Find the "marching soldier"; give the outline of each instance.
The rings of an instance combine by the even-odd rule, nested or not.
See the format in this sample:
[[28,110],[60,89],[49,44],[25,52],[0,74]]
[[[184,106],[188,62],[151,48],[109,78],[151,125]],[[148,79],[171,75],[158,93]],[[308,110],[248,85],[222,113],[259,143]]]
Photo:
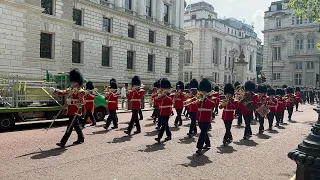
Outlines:
[[[241,106],[240,108],[239,103],[238,101],[238,105],[235,112],[237,113],[235,113],[237,116],[237,125],[240,126],[242,125],[242,117]],[[242,88],[240,83],[238,81],[234,83],[234,87],[236,90],[240,90]],[[236,92],[235,94],[236,95],[234,96],[239,95],[241,94],[237,94],[240,92]]]
[[[186,118],[188,118],[189,117],[188,106],[184,106],[184,108],[185,108],[183,113]],[[185,89],[186,92],[187,90],[187,95],[190,94],[190,84],[188,84],[190,83],[186,84]]]
[[111,123],[112,120],[113,124],[113,127],[110,128],[114,129],[118,128],[118,120],[116,117],[116,112],[118,109],[118,96],[116,93],[116,92],[118,88],[116,81],[112,81],[110,84],[110,88],[106,94],[105,99],[107,102],[108,103],[107,108],[109,112],[109,115],[106,121],[106,125],[104,127],[107,131]]
[[292,117],[293,112],[293,108],[295,100],[294,91],[292,87],[288,87],[286,90],[285,101],[287,105],[288,114],[288,118],[290,122]]
[[283,90],[278,88],[276,91],[276,97],[278,101],[278,104],[275,115],[276,119],[276,125],[279,126],[280,126],[280,123],[283,123],[283,114],[282,114],[284,111],[286,107],[285,102],[283,96],[283,92],[284,92]]
[[[214,89],[214,90],[216,94],[213,95],[213,96],[215,100],[216,106],[213,111],[212,114],[212,121],[214,122],[216,114],[217,116],[218,114],[218,108],[220,107],[218,107],[220,100],[220,91],[219,86],[215,86]],[[211,124],[210,122],[209,128],[210,130],[212,129]]]
[[84,128],[88,118],[89,116],[93,124],[89,125],[91,126],[95,126],[96,124],[96,122],[92,112],[93,112],[94,106],[94,102],[95,94],[93,90],[94,90],[94,86],[92,82],[90,81],[89,80],[86,84],[86,93],[84,99],[85,99],[85,103],[84,107],[86,111],[86,113],[83,122],[82,127]]
[[185,95],[183,91],[184,91],[184,83],[180,81],[176,83],[176,91],[178,91],[174,94],[173,99],[174,108],[176,109],[177,115],[174,123],[176,127],[181,126],[182,126],[182,118],[181,116],[183,108],[184,107],[183,104],[185,100]]
[[295,92],[295,101],[296,111],[298,111],[299,103],[301,102],[302,98],[301,92],[299,91],[301,91],[300,87],[296,87]]
[[[190,103],[188,106],[188,111],[190,115],[191,122],[189,132],[187,135],[190,137],[195,136],[197,133],[196,120],[198,109],[197,105],[194,103]],[[198,86],[198,81],[196,79],[192,79],[190,83],[191,93],[189,98],[195,99],[197,98]]]
[[153,92],[151,97],[153,102],[154,110],[152,116],[154,120],[153,122],[156,123],[157,119],[158,118],[159,118],[158,100],[157,89],[158,91],[159,85],[159,81],[156,81],[153,85],[154,87]]
[[[259,99],[257,103],[257,109],[258,109],[262,106],[267,104],[267,87],[264,85],[259,85],[257,89],[258,95],[258,99]],[[259,134],[262,134],[264,131],[264,118],[266,117],[262,117],[259,113],[256,113],[257,116],[259,121]]]
[[[275,114],[277,110],[278,102],[278,101],[275,97],[276,93],[274,89],[273,88],[269,88],[267,92],[268,96],[269,96],[267,100],[267,106],[270,112],[267,115],[268,120],[269,124],[269,129],[267,130],[272,130],[273,123]],[[276,126],[279,127],[279,125],[277,122]]]
[[55,90],[56,93],[62,95],[68,95],[67,102],[68,106],[67,107],[67,114],[69,117],[68,126],[66,131],[63,137],[60,142],[55,145],[62,147],[61,148],[65,147],[65,145],[72,132],[73,127],[78,135],[78,139],[73,143],[76,144],[80,144],[84,142],[84,136],[80,127],[79,120],[78,118],[82,111],[81,109],[84,102],[85,91],[82,89],[83,79],[82,75],[79,71],[78,69],[74,69],[69,73],[70,77],[70,81],[72,82],[72,87],[65,90]]

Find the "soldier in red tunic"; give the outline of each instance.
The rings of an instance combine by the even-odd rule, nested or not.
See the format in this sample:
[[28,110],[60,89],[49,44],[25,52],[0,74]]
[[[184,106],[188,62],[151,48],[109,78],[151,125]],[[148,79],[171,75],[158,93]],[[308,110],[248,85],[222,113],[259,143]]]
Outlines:
[[105,99],[107,102],[108,103],[107,108],[109,112],[109,115],[106,122],[106,125],[103,127],[107,130],[109,127],[111,123],[112,120],[113,124],[113,127],[110,128],[114,129],[118,128],[118,122],[116,116],[116,112],[118,109],[118,96],[116,93],[116,92],[118,88],[116,81],[114,81],[110,83],[110,87],[109,92],[106,93],[105,98]]
[[70,77],[70,81],[72,82],[72,87],[65,90],[55,90],[56,93],[62,95],[68,95],[67,100],[66,100],[68,105],[67,108],[67,114],[69,117],[68,126],[66,131],[63,137],[60,142],[55,145],[62,147],[62,148],[66,146],[65,145],[72,132],[73,127],[78,135],[78,139],[73,143],[76,144],[80,144],[84,142],[84,137],[81,129],[80,126],[78,118],[82,111],[81,108],[84,102],[85,91],[82,89],[83,79],[82,75],[79,71],[78,69],[74,69],[69,73]]
[[198,107],[197,119],[201,131],[197,144],[197,149],[199,149],[195,152],[199,155],[201,155],[203,149],[208,149],[212,146],[211,145],[208,132],[209,130],[209,125],[212,119],[212,112],[215,106],[215,102],[209,94],[212,90],[212,86],[210,81],[208,79],[204,78],[203,78],[200,83],[199,88],[201,94],[202,94],[203,98],[199,99],[196,104]]
[[[277,111],[278,103],[278,101],[275,96],[276,95],[276,91],[274,89],[270,88],[269,88],[267,93],[268,95],[267,102],[267,106],[270,112],[267,115],[268,120],[269,124],[269,129],[267,130],[272,130],[273,123],[276,111]],[[278,122],[276,125],[279,126]]]
[[[190,115],[191,122],[188,135],[190,137],[195,136],[197,133],[196,120],[198,109],[198,108],[196,103],[190,103],[188,106],[188,111]],[[198,87],[199,85],[197,80],[196,79],[192,79],[190,83],[191,92],[188,98],[196,99],[197,97],[196,98]]]
[[[239,102],[236,104],[238,105],[235,112],[236,112],[237,120],[237,125],[240,126],[242,125],[242,116],[241,107],[239,106]],[[234,87],[237,91],[238,90],[242,89],[241,85],[238,81],[234,83]],[[240,95],[238,93],[240,92],[236,92],[235,95],[236,96]]]
[[[186,98],[190,92],[190,85],[188,82],[185,87],[185,88]],[[184,106],[185,108],[183,113],[186,118],[188,118],[189,117],[188,106],[184,105],[186,106]]]
[[154,88],[153,92],[151,96],[153,102],[154,110],[152,116],[152,118],[155,120],[152,122],[156,123],[157,119],[158,118],[159,118],[158,100],[158,98],[157,91],[159,87],[159,81],[156,81],[153,86],[154,86]]
[[[216,104],[216,106],[213,111],[212,114],[212,121],[214,122],[216,114],[217,116],[218,114],[218,107],[220,100],[220,91],[219,86],[215,86],[214,89],[214,90],[216,94],[213,95],[214,100]],[[212,127],[211,128],[211,123],[209,126],[210,131]]]
[[298,111],[299,103],[301,102],[302,98],[301,91],[300,87],[296,87],[295,92],[295,101],[296,111]]
[[175,110],[176,108],[177,115],[174,123],[176,127],[181,126],[182,126],[182,116],[181,118],[183,107],[184,107],[185,95],[183,91],[184,91],[184,83],[180,81],[176,83],[176,92],[173,97],[173,102]]
[[234,118],[234,112],[237,107],[237,103],[235,102],[233,98],[235,90],[232,84],[229,83],[225,85],[224,89],[224,93],[226,97],[226,99],[220,104],[219,108],[222,109],[223,109],[222,119],[224,122],[226,131],[224,136],[223,141],[224,146],[228,145],[227,144],[227,143],[231,143],[233,140],[232,133],[231,135],[231,130],[232,122]]
[[282,112],[284,111],[286,107],[285,102],[283,96],[283,92],[285,92],[281,89],[277,89],[276,92],[276,97],[278,101],[278,104],[277,109],[275,114],[277,126],[280,126],[280,123],[283,123],[283,116]]
[[89,80],[86,84],[86,93],[84,99],[85,99],[85,103],[84,107],[86,111],[86,115],[85,116],[82,124],[83,128],[84,128],[88,118],[89,116],[93,124],[89,125],[91,126],[95,126],[96,124],[96,122],[92,112],[94,108],[94,100],[95,96],[94,87],[93,83],[90,81]]
[[165,130],[166,132],[167,137],[164,139],[167,141],[171,140],[172,136],[168,122],[172,111],[172,107],[173,101],[171,97],[169,96],[170,94],[169,89],[171,88],[171,84],[169,80],[165,78],[164,78],[160,80],[160,84],[161,92],[159,99],[159,120],[161,123],[161,127],[159,131],[158,136],[158,137],[154,139],[158,142],[160,142],[160,141],[163,136]]
[[294,91],[292,87],[288,87],[287,89],[286,87],[286,92],[287,94],[285,96],[285,101],[287,105],[288,117],[289,121],[291,121],[291,119],[293,112],[293,108],[295,100]]
[[131,103],[132,115],[128,128],[128,129],[124,132],[130,136],[131,135],[131,131],[134,125],[136,126],[137,131],[134,132],[134,134],[136,134],[141,133],[141,129],[139,120],[138,115],[139,111],[141,107],[141,98],[144,96],[145,92],[143,89],[140,89],[141,83],[140,77],[139,76],[135,76],[132,78],[131,85],[132,83],[132,88],[130,92],[128,92],[127,98],[130,102]]
[[[262,105],[266,105],[267,103],[267,87],[264,85],[259,85],[257,90],[258,94],[258,99],[259,99],[257,103],[257,109],[259,109]],[[256,113],[256,115],[259,121],[259,134],[262,134],[264,131],[264,118],[266,117],[260,117],[262,116],[258,113]]]

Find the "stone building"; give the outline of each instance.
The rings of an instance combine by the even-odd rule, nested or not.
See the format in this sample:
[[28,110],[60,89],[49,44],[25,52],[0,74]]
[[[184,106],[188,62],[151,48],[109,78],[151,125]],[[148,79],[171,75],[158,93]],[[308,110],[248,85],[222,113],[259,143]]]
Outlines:
[[312,19],[300,18],[293,15],[292,10],[288,9],[283,3],[288,1],[279,1],[275,2],[272,2],[270,8],[265,12],[264,36],[264,52],[263,71],[267,79],[267,83],[275,85],[280,85],[285,84],[297,86],[316,86],[316,75],[319,71],[320,53],[316,46],[316,45],[320,38],[319,27],[319,23],[314,22]]
[[60,0],[0,0],[0,77],[15,76],[25,79],[43,79],[47,70],[51,73],[66,72],[73,68],[79,68],[86,78],[97,83],[106,83],[112,78],[116,78],[119,83],[128,82],[135,75],[139,75],[144,84],[150,84],[160,77],[166,77],[175,82],[182,76],[182,71],[184,55],[184,35],[183,31],[185,0],[70,0],[66,1]]
[[234,82],[236,79],[235,63],[239,60],[241,50],[244,50],[245,60],[248,63],[243,81],[250,79],[252,80],[256,80],[256,65],[258,42],[262,43],[257,37],[253,27],[251,25],[245,24],[233,18],[223,19],[218,18],[213,6],[205,2],[198,2],[187,6],[184,16],[185,18],[184,28],[186,33],[185,40],[185,58],[183,72],[184,70],[184,82],[188,82],[193,78],[199,79],[203,77],[210,78],[213,82],[218,83]]

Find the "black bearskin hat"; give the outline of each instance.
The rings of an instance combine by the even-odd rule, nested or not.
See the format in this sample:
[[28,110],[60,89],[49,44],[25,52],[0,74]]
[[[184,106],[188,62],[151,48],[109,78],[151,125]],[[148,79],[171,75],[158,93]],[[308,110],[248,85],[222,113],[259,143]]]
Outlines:
[[92,82],[90,81],[89,80],[86,84],[86,90],[93,90],[94,88],[94,86]]
[[286,91],[289,95],[289,93],[294,93],[294,89],[292,87],[288,87],[286,90]]
[[211,92],[212,91],[212,87],[211,83],[208,79],[204,78],[203,78],[200,83],[199,88],[200,91]]
[[288,86],[284,84],[282,87],[282,88],[286,89]]
[[236,88],[241,85],[240,82],[236,81],[234,84],[234,88]]
[[259,85],[258,88],[257,92],[260,93],[267,93],[267,87],[264,85]]
[[266,85],[267,90],[270,88],[272,88],[270,85]]
[[283,95],[283,90],[278,88],[277,90],[276,88],[276,95]]
[[270,96],[271,95],[275,95],[276,93],[276,92],[273,88],[269,88],[267,91],[267,95]]
[[180,81],[179,80],[176,84],[176,89],[184,90],[184,83]]
[[255,83],[251,81],[247,81],[244,86],[246,91],[253,91],[251,92],[255,91]]
[[132,83],[131,81],[132,86],[141,86],[141,81],[139,76],[134,76],[132,79]]
[[284,96],[286,93],[286,91],[282,89],[282,94],[280,94]]
[[301,90],[300,87],[296,87],[295,91],[296,90],[298,92],[302,91]]
[[235,90],[234,86],[230,83],[229,83],[225,85],[224,88],[224,93],[225,95],[228,94],[234,95]]
[[116,79],[113,78],[110,80],[110,85],[111,83],[111,82],[115,82],[116,83],[117,82]]
[[70,71],[69,75],[70,77],[70,81],[72,82],[76,82],[80,85],[84,84],[83,83],[83,77],[79,70],[78,69],[74,69]]
[[215,92],[219,92],[220,91],[219,86],[215,86],[214,89]]
[[158,88],[159,88],[159,80],[155,82],[154,81],[153,87]]
[[110,84],[110,88],[113,89],[117,89],[118,87],[117,88],[117,83],[114,81],[113,80]]
[[193,89],[198,89],[199,87],[198,81],[196,79],[192,79],[190,83],[190,88]]
[[162,78],[160,81],[160,88],[166,89],[170,89],[171,88],[171,84],[169,80],[166,78]]
[[190,83],[187,83],[185,87],[185,89],[190,89]]

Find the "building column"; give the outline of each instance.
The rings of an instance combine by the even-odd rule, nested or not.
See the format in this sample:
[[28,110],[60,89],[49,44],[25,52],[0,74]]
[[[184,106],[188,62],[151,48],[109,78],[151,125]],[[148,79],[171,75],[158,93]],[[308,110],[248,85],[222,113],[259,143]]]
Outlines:
[[118,7],[122,8],[123,6],[123,0],[115,0],[115,6]]
[[173,3],[172,14],[173,18],[172,16],[172,23],[175,27],[179,27],[180,23],[180,14],[179,16],[180,8],[180,1],[178,0],[179,1],[174,1]]
[[140,16],[145,16],[146,14],[146,1],[144,0],[141,1],[141,0],[137,2],[138,14]]
[[157,3],[156,6],[157,11],[156,18],[158,22],[163,22],[164,12],[164,5],[163,0],[156,0]]
[[[180,21],[179,28],[183,29],[184,27],[183,28],[184,22],[184,0],[180,0],[180,9],[179,14],[180,19],[179,17]],[[176,0],[178,1],[179,1],[179,0]]]
[[151,0],[151,4],[152,18],[155,19],[156,19],[156,12],[157,12],[156,8],[156,4],[157,0]]

